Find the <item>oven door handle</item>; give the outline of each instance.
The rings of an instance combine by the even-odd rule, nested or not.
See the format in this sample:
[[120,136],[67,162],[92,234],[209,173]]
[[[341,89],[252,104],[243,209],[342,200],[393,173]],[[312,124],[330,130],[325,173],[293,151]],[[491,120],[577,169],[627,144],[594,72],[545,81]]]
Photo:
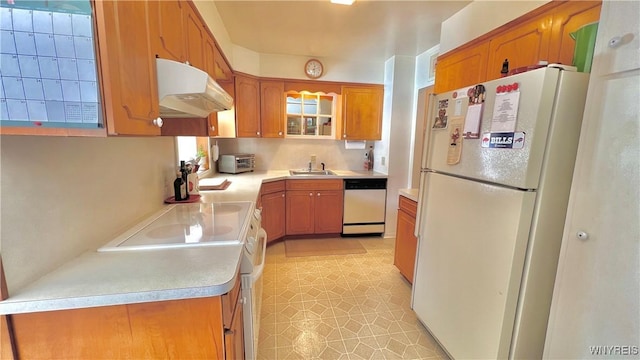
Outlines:
[[266,256],[266,246],[268,237],[266,232],[263,228],[259,228],[257,236],[259,240],[258,244],[262,243],[261,261],[259,265],[255,266],[253,271],[251,274],[251,280],[253,284],[262,275],[264,268]]

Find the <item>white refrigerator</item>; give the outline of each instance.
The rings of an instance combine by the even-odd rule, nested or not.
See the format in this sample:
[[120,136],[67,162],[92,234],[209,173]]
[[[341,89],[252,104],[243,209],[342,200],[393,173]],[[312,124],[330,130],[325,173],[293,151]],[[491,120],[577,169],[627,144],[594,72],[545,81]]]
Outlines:
[[554,67],[545,67],[435,96],[431,103],[430,130],[424,145],[416,230],[418,241],[415,275],[412,292],[412,307],[420,320],[450,356],[456,359],[533,359],[542,357],[550,305],[588,82],[588,74],[562,70]]

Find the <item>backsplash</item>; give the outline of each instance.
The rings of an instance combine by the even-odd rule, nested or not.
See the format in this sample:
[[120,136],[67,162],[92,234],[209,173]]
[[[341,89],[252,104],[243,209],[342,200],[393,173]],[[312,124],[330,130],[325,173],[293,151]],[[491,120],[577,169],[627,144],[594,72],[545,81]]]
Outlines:
[[[245,153],[254,153],[256,157],[256,170],[281,170],[303,168],[307,167],[310,160],[311,155],[316,155],[316,162],[318,169],[321,163],[325,163],[327,169],[350,170],[362,170],[365,150],[345,150],[345,141],[333,140],[284,139],[253,138],[221,139],[211,138],[211,144],[217,141],[220,149],[220,154]],[[374,143],[367,142],[367,148]]]
[[170,195],[169,185],[175,177],[175,154],[174,137],[118,137],[96,138],[32,136],[1,136],[1,173],[0,249],[10,294],[84,252],[96,249],[141,219],[163,207],[163,200]]

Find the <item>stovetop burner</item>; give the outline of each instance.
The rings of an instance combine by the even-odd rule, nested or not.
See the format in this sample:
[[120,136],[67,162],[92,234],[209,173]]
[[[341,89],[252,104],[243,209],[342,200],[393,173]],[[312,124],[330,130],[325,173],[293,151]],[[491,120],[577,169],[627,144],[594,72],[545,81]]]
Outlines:
[[241,235],[243,230],[248,224],[250,219],[249,212],[252,207],[252,202],[232,202],[234,203],[182,204],[173,205],[144,221],[98,250],[99,251],[110,251],[195,246],[203,246],[237,244],[242,243]]

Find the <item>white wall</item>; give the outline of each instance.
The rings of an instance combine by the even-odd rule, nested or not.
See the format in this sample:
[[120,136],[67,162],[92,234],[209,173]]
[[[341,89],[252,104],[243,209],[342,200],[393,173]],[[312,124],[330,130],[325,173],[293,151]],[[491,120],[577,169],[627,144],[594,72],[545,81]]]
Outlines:
[[141,138],[114,137],[110,138],[41,137],[35,136],[4,136],[0,138],[1,183],[0,196],[0,246],[9,292],[20,288],[82,253],[97,248],[145,216],[161,208],[164,199],[171,194],[170,184],[175,177],[174,139],[165,137]]
[[[411,163],[409,155],[411,151],[413,132],[414,105],[415,57],[395,56],[386,61],[385,72],[385,92],[382,139],[375,144],[374,169],[388,174],[389,178],[387,186],[387,204],[385,232],[385,237],[395,237],[399,189],[408,188]],[[382,162],[384,156],[384,165]]]
[[475,0],[442,23],[440,42],[440,53],[443,54],[504,24],[545,4],[549,0],[529,1],[507,1],[485,0]]
[[[348,61],[342,59],[326,58],[317,58],[323,62],[324,72],[320,80],[327,81],[342,81],[379,84],[383,82],[384,62]],[[278,77],[294,79],[308,79],[304,74],[303,69],[306,62],[309,58],[308,56],[294,56],[270,54],[260,54],[260,75],[266,77]]]
[[[234,70],[258,76],[297,79],[309,79],[304,75],[303,68],[309,57],[305,56],[281,55],[276,54],[258,53],[232,43],[213,1],[196,0],[195,4]],[[346,61],[342,59],[320,58],[324,66],[324,74],[321,80],[330,81],[372,83],[379,84],[383,82],[384,62]]]

